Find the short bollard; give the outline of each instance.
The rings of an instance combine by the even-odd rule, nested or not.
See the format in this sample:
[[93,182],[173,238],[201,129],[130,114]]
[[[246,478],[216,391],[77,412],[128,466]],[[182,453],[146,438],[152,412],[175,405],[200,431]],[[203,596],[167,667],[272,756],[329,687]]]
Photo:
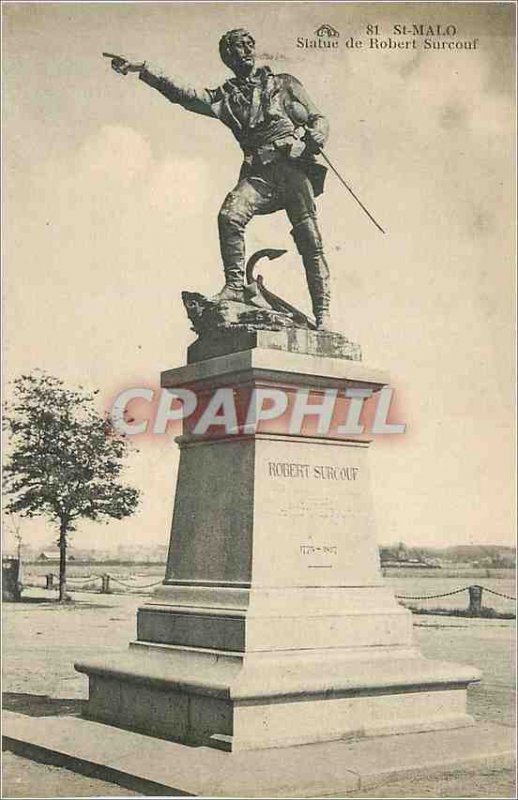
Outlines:
[[477,585],[473,585],[469,587],[469,607],[468,611],[471,616],[480,616],[482,607],[482,599],[483,587]]
[[101,576],[102,581],[101,592],[101,593],[105,593],[107,594],[111,593],[110,586],[110,576],[109,574],[105,574]]
[[45,588],[48,589],[53,589],[54,587],[54,573],[50,573],[45,576],[46,578],[46,584]]
[[5,601],[20,601],[21,597],[21,592],[23,587],[21,581],[21,563],[20,558],[4,556],[2,559],[2,599]]

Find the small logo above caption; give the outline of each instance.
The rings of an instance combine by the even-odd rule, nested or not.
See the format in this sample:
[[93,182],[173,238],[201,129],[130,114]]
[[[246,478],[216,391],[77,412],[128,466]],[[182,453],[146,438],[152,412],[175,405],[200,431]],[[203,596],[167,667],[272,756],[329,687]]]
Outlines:
[[312,38],[304,37],[297,37],[296,44],[296,48],[307,49],[337,49],[339,45],[339,39],[340,35],[339,31],[328,23],[323,23],[316,29]]

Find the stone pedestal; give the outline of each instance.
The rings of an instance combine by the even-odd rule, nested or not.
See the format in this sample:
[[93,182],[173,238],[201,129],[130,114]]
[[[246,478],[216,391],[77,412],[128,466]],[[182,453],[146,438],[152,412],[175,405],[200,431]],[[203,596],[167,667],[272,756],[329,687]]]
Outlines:
[[[164,583],[138,612],[137,636],[128,653],[114,659],[75,665],[90,678],[90,694],[85,713],[91,718],[164,738],[234,750],[264,748],[338,739],[352,735],[384,734],[462,726],[472,723],[466,712],[466,686],[479,676],[473,668],[424,659],[413,644],[411,614],[397,603],[391,590],[382,583],[372,511],[368,468],[369,440],[357,438],[347,440],[317,434],[314,426],[293,435],[281,419],[269,421],[254,433],[223,433],[217,428],[195,436],[189,423],[178,440],[181,450],[169,555]],[[332,358],[318,351],[318,333],[292,351],[285,333],[270,334],[263,348],[256,340],[240,351],[213,357],[162,373],[163,387],[186,387],[207,398],[217,387],[232,387],[239,404],[256,387],[281,387],[287,391],[362,388],[378,390],[389,381],[386,375],[340,353],[335,340]]]

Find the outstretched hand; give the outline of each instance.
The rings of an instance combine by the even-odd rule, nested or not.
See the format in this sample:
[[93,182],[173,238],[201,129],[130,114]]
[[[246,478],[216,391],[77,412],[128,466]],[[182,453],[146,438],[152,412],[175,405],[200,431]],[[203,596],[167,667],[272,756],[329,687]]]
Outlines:
[[132,62],[125,58],[125,57],[109,53],[103,52],[103,56],[111,59],[111,65],[112,69],[122,75],[126,75],[130,72],[141,72],[145,65],[145,62]]

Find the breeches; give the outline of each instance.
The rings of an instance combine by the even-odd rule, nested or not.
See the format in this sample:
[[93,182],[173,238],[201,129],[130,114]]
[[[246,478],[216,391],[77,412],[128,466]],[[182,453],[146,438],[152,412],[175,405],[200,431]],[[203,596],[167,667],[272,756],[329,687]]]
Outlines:
[[286,212],[293,229],[293,235],[299,251],[304,258],[314,258],[322,255],[322,242],[316,221],[316,210],[312,186],[303,169],[294,162],[283,160],[253,169],[241,177],[237,185],[226,197],[218,217],[218,226],[223,264],[227,273],[234,271],[243,274],[245,262],[245,250],[244,233],[246,225],[257,214],[268,214],[283,208]]

